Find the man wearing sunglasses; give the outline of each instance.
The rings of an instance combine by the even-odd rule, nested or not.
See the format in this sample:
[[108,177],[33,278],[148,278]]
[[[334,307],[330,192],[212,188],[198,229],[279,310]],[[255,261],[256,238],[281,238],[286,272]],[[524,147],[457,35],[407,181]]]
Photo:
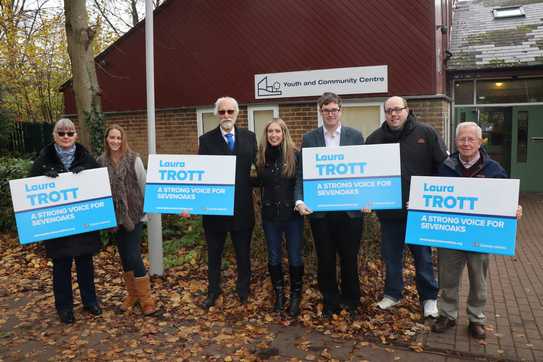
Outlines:
[[203,216],[203,224],[205,235],[208,245],[208,296],[202,304],[203,309],[208,309],[215,304],[216,300],[221,293],[221,274],[222,256],[227,233],[229,233],[235,248],[237,268],[237,276],[236,289],[241,303],[245,304],[248,299],[251,273],[250,268],[250,243],[255,219],[254,214],[250,176],[251,167],[255,162],[257,147],[255,134],[249,130],[235,126],[239,111],[238,101],[231,97],[221,97],[215,103],[215,108],[214,112],[219,121],[219,126],[199,137],[199,155],[236,155],[236,166],[234,212],[234,216]]
[[[373,132],[366,140],[366,144],[399,143],[400,147],[403,209],[377,211],[381,227],[381,252],[386,271],[385,278],[384,298],[376,305],[382,309],[388,309],[400,303],[403,291],[403,263],[407,214],[405,206],[409,198],[411,176],[431,176],[436,175],[437,170],[443,160],[447,158],[447,153],[445,144],[434,128],[426,124],[420,123],[416,120],[415,115],[409,110],[406,100],[398,96],[389,98],[384,104],[385,120],[381,127]],[[436,298],[438,289],[433,269],[431,247],[408,245],[414,259],[416,270],[416,285],[424,316],[436,318],[438,314]]]

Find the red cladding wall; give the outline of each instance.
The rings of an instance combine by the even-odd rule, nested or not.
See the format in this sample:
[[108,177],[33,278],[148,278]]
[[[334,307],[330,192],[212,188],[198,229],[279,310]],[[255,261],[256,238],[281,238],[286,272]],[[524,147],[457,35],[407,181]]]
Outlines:
[[[389,95],[436,95],[435,46],[435,15],[434,0],[354,0],[332,1],[304,0],[168,0],[155,13],[155,64],[156,108],[166,108],[210,105],[219,96],[230,95],[245,103],[254,103],[254,74],[359,66],[389,65]],[[103,92],[102,98],[104,111],[145,110],[145,61],[144,26],[143,22],[97,57],[99,81]],[[75,110],[72,91],[68,86],[65,90],[66,113],[73,114]]]

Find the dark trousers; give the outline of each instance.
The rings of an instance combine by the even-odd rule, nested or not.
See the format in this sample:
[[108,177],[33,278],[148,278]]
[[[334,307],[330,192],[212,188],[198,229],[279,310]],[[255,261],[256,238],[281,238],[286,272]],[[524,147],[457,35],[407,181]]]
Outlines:
[[303,236],[304,219],[300,217],[294,217],[287,221],[281,222],[276,222],[263,220],[262,224],[268,248],[268,263],[273,266],[282,265],[283,235],[286,237],[287,244],[288,258],[289,265],[294,266],[303,266],[303,247],[304,243]]
[[133,271],[135,277],[142,277],[146,275],[146,270],[141,255],[141,237],[143,229],[143,223],[139,222],[132,231],[128,231],[122,226],[119,228],[116,234],[116,240],[123,269],[126,272]]
[[56,311],[69,310],[73,309],[73,300],[71,270],[73,259],[75,259],[77,279],[83,304],[88,306],[97,304],[97,299],[94,282],[94,272],[92,255],[80,255],[82,256],[59,258],[53,258],[53,286],[55,301]]
[[235,249],[237,268],[237,276],[236,289],[239,296],[246,296],[249,294],[249,287],[251,275],[250,264],[250,243],[253,229],[235,230],[229,232],[225,231],[216,231],[205,228],[205,235],[208,246],[208,293],[213,294],[219,294],[221,291],[221,268],[223,251],[227,233],[229,233]]
[[[318,261],[318,284],[326,305],[336,306],[342,303],[352,306],[358,306],[360,302],[360,287],[358,269],[358,258],[363,225],[362,218],[351,218],[344,212],[330,212],[323,218],[311,218],[310,222]],[[336,253],[340,256],[341,296],[339,295],[336,271]]]
[[[406,221],[405,219],[393,220],[382,219],[381,221],[381,251],[386,270],[384,295],[397,300],[401,299],[403,292],[403,273]],[[438,288],[433,268],[431,248],[426,246],[412,245],[407,244],[413,256],[415,262],[416,276],[415,281],[420,300],[423,301],[437,298]]]

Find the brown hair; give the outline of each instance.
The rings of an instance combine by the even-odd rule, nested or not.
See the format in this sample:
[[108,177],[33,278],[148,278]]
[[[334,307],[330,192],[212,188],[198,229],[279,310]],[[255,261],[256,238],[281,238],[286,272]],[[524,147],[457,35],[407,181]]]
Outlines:
[[296,149],[287,126],[281,118],[274,118],[266,124],[263,131],[257,155],[257,160],[256,164],[257,168],[261,173],[265,166],[265,161],[266,151],[270,146],[267,139],[267,132],[270,125],[275,124],[279,125],[283,133],[283,140],[280,146],[283,157],[283,166],[282,175],[288,177],[294,176],[296,172]]
[[104,136],[104,151],[106,155],[110,160],[111,158],[111,151],[107,142],[108,134],[109,136],[110,131],[114,130],[118,130],[121,134],[121,145],[120,149],[121,153],[121,158],[125,156],[127,152],[131,151],[127,141],[127,137],[124,128],[117,124],[111,124],[106,130]]
[[336,94],[332,92],[324,92],[318,100],[318,104],[319,110],[321,109],[323,105],[326,105],[333,102],[337,104],[340,109],[342,105],[342,99]]

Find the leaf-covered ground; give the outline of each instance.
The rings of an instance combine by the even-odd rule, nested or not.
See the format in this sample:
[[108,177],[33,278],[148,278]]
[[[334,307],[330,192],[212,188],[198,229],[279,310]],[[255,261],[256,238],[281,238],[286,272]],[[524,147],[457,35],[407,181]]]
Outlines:
[[[409,266],[406,270],[406,292],[401,306],[385,313],[374,306],[381,296],[383,286],[382,266],[378,258],[367,258],[362,254],[360,265],[362,304],[358,318],[352,321],[346,311],[330,320],[322,319],[322,306],[316,283],[314,259],[308,258],[301,315],[295,320],[271,311],[272,292],[264,257],[253,257],[251,295],[247,305],[240,305],[234,290],[235,264],[233,256],[227,253],[225,268],[223,272],[224,291],[216,306],[206,312],[197,306],[205,298],[206,282],[206,265],[202,258],[195,256],[182,266],[168,269],[163,277],[152,277],[153,291],[161,311],[158,316],[143,318],[138,309],[123,315],[114,312],[125,294],[122,282],[120,263],[114,247],[108,247],[94,259],[97,290],[104,313],[97,318],[82,311],[74,273],[75,306],[76,324],[69,326],[61,325],[55,312],[51,281],[51,264],[39,245],[21,247],[14,236],[0,236],[0,360],[185,360],[261,360],[269,358],[279,360],[305,360],[364,359],[362,354],[355,358],[357,349],[376,343],[410,346],[415,351],[421,348],[415,342],[415,336],[426,328],[421,318],[413,282],[414,272]],[[183,256],[189,250],[180,250],[178,255]],[[327,342],[314,342],[324,337]]]

